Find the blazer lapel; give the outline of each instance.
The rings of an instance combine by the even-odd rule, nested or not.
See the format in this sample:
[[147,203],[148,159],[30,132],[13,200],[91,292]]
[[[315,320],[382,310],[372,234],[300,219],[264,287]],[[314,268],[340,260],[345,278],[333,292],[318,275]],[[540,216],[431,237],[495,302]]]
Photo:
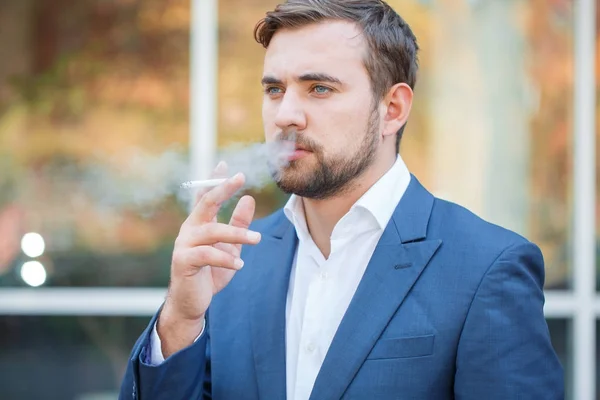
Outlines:
[[253,281],[253,287],[251,323],[251,330],[254,358],[260,399],[284,399],[286,395],[286,360],[285,333],[286,321],[285,317],[286,301],[291,269],[296,248],[297,237],[291,224],[281,212],[280,218],[272,236],[264,233],[261,243],[257,249],[251,265],[245,268],[255,268],[256,275]]
[[433,203],[433,196],[426,191],[413,176],[407,191],[396,209],[377,246],[354,296],[332,342],[314,385],[310,400],[341,398],[381,334],[440,245],[442,240],[424,240]]

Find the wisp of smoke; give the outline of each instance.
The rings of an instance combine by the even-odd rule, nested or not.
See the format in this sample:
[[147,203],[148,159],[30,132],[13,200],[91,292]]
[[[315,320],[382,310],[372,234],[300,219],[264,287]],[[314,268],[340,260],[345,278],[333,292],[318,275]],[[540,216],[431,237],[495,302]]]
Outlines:
[[[118,162],[111,157],[99,157],[97,162],[86,165],[85,170],[78,174],[72,174],[66,170],[61,172],[54,169],[50,175],[52,180],[65,182],[69,181],[79,187],[81,192],[86,194],[98,207],[106,209],[136,208],[148,211],[170,196],[176,196],[181,203],[188,204],[194,192],[180,189],[180,183],[198,178],[194,172],[189,170],[189,162],[187,153],[181,149],[169,149],[158,155],[153,155],[136,148],[126,155],[126,162]],[[276,140],[269,143],[235,144],[224,149],[218,153],[216,162],[222,160],[227,163],[229,176],[241,172],[245,174],[246,180],[245,188],[259,190],[272,182],[288,164],[288,158],[295,150],[295,135],[287,135],[284,140]],[[121,153],[120,160],[124,159]]]
[[288,158],[295,150],[295,142],[291,136],[284,140],[278,140],[268,143],[259,143],[245,146],[241,145],[233,145],[220,152],[218,156],[218,160],[222,160],[226,162],[231,175],[240,172],[244,173],[246,180],[246,187],[250,189],[259,189],[265,186],[274,180],[277,180],[282,171],[289,163]]

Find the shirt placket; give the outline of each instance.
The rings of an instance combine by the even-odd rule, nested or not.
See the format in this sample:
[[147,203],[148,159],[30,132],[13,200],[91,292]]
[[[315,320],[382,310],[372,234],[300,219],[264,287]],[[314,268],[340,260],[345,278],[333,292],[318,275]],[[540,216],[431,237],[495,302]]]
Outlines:
[[301,338],[299,346],[296,393],[295,399],[308,399],[310,393],[326,352],[324,348],[322,339],[324,335],[323,329],[324,323],[328,317],[329,313],[328,306],[329,278],[329,274],[327,270],[327,261],[322,261],[315,270],[311,279],[308,290],[304,315]]

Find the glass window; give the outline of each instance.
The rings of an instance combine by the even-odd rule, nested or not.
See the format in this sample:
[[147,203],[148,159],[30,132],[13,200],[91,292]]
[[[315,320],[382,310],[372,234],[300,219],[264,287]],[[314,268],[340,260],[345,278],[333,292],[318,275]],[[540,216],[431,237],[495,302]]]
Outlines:
[[116,399],[127,364],[128,357],[135,342],[149,322],[149,317],[109,317],[1,316],[0,321],[0,363],[2,394],[3,399],[35,400],[49,398],[71,400]]
[[[596,67],[595,73],[596,77],[596,157],[596,180],[596,229],[597,235],[600,233],[600,154],[600,117],[598,117],[600,114],[600,0],[597,0],[596,5],[597,16],[596,21],[596,59],[595,63]],[[596,268],[597,272],[596,287],[600,292],[600,243],[597,237],[596,242]]]
[[573,365],[573,351],[571,346],[573,341],[572,334],[572,324],[570,320],[562,319],[547,319],[547,321],[551,337],[552,344],[556,352],[563,367],[565,375],[565,398],[569,400],[573,399]]
[[[521,233],[541,246],[546,262],[546,289],[557,289],[570,287],[569,245],[571,165],[573,62],[573,10],[571,1],[545,1],[390,0],[389,2],[410,24],[420,43],[420,73],[413,110],[404,136],[401,153],[412,172],[434,194],[465,206],[486,219]],[[262,140],[260,80],[264,53],[252,36],[253,25],[279,1],[268,0],[248,1],[220,0],[219,143],[222,149],[235,142]],[[272,198],[277,191],[269,188],[258,200],[260,214],[268,213],[283,202],[281,197]]]
[[[188,121],[189,117],[189,2],[182,0],[165,1],[159,0],[130,1],[64,0],[59,5],[43,1],[6,0],[0,3],[0,129],[0,286],[22,286],[43,284],[50,286],[166,286],[172,246],[187,208],[185,196],[176,186],[187,178]],[[28,232],[40,235],[29,235],[23,247],[20,243]]]
[[600,343],[600,320],[597,320],[596,327],[596,373],[595,377],[596,387],[596,398],[600,400]]
[[[219,54],[218,131],[218,144],[221,151],[233,158],[230,149],[236,149],[240,146],[265,141],[261,115],[262,95],[261,81],[264,52],[261,45],[254,40],[253,33],[254,26],[265,14],[268,10],[272,10],[281,1],[275,0],[241,1],[236,0],[219,0]],[[288,196],[283,193],[271,182],[266,182],[264,186],[247,191],[257,199],[255,218],[264,217],[285,204]],[[223,214],[224,218],[228,217],[234,204],[230,204]]]

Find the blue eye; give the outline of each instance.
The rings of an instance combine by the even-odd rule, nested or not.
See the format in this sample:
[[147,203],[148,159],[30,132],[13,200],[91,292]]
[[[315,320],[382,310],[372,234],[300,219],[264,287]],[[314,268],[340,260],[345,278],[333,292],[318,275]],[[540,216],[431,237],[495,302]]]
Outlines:
[[265,93],[271,95],[281,94],[283,92],[281,88],[277,87],[269,87],[265,88]]
[[318,94],[326,94],[330,92],[332,90],[329,88],[321,85],[317,85],[314,87],[314,91]]

